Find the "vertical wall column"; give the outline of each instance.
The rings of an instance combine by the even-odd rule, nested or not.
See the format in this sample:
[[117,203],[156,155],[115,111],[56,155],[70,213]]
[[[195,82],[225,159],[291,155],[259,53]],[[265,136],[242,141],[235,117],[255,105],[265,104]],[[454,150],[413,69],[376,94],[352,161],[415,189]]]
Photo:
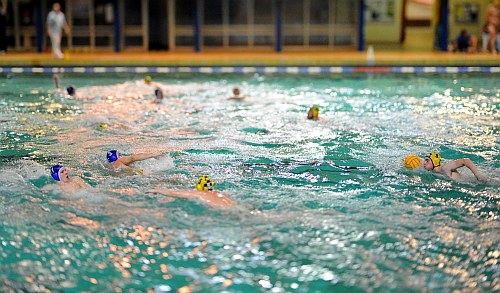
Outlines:
[[194,22],[194,51],[196,52],[200,52],[201,48],[201,35],[200,31],[201,19],[201,7],[202,3],[201,0],[193,0],[195,1]]
[[72,13],[73,9],[72,0],[67,0],[65,3],[65,11],[64,11],[67,23],[70,28],[70,30],[69,34],[65,35],[67,36],[67,41],[68,49],[70,49],[70,51],[73,47],[73,36],[72,38],[73,32],[73,24],[72,19],[73,21],[73,15]]
[[142,14],[141,16],[142,20],[142,27],[143,45],[143,49],[147,51],[149,48],[149,19],[148,15],[149,7],[149,1],[147,0],[142,2],[141,10]]
[[335,13],[336,5],[336,1],[332,0],[329,0],[329,11],[328,16],[329,14],[328,25],[328,47],[332,49],[335,45],[334,39],[335,33],[335,29],[336,17]]
[[42,5],[41,1],[36,1],[35,4],[35,23],[36,27],[37,45],[37,50],[38,54],[43,52],[44,38],[44,27],[42,15]]
[[90,44],[90,48],[93,52],[96,46],[96,37],[95,18],[95,5],[94,0],[90,0],[88,5],[89,9],[88,15],[89,17],[89,34]]
[[223,48],[228,48],[230,43],[229,40],[230,36],[229,27],[229,1],[227,0],[222,0],[222,36]]
[[311,27],[310,19],[311,5],[310,0],[304,0],[303,5],[303,23],[304,27],[303,38],[303,47],[309,48],[310,44],[310,25]]
[[15,48],[17,49],[21,47],[20,36],[20,30],[19,15],[20,17],[19,11],[19,7],[18,0],[14,0],[13,2],[13,6],[14,20],[14,32]]
[[438,25],[439,26],[441,27],[441,33],[438,41],[439,47],[441,51],[447,51],[449,28],[449,23],[448,19],[449,13],[449,1],[447,0],[441,0],[440,3],[440,21]]
[[119,5],[120,0],[115,0],[114,3],[113,9],[114,19],[114,51],[116,52],[120,52],[121,50],[121,43],[120,22],[120,10]]
[[175,0],[168,0],[167,5],[167,15],[168,15],[167,19],[168,39],[168,44],[169,50],[175,50],[176,46],[175,39],[175,32],[176,34],[175,25],[176,22],[175,17]]
[[248,11],[247,9],[248,15],[247,32],[248,40],[248,44],[247,42],[248,47],[252,48],[254,47],[255,39],[255,1],[253,0],[248,0]]
[[364,11],[365,9],[364,0],[359,0],[359,7],[358,34],[358,51],[364,51],[365,43],[365,26]]
[[282,0],[276,0],[275,22],[275,27],[276,31],[275,34],[276,34],[275,39],[275,51],[277,52],[281,52],[282,50],[282,29],[283,31],[282,24],[283,20],[282,19],[283,9]]

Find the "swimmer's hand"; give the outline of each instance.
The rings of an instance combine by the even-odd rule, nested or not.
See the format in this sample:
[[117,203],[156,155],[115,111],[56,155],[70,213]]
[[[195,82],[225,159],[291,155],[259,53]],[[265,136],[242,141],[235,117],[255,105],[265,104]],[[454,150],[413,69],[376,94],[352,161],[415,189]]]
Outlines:
[[478,181],[480,181],[482,183],[486,183],[488,182],[488,178],[482,174],[478,174],[476,177]]
[[55,85],[57,89],[60,89],[59,78],[58,74],[54,74],[53,78],[55,83]]

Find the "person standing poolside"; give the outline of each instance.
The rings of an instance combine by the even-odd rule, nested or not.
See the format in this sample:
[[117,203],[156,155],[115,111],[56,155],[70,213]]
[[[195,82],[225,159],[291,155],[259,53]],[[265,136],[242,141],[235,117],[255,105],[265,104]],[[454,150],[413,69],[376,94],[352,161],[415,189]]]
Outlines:
[[[156,158],[162,156],[161,154],[152,154],[142,153],[128,156],[124,156],[116,150],[108,151],[106,156],[109,163],[117,170],[131,170],[130,165],[135,162],[145,160],[151,158]],[[135,173],[142,176],[143,172],[141,169],[136,169]]]
[[180,190],[164,189],[158,188],[147,191],[146,193],[156,193],[164,195],[178,198],[193,199],[199,200],[205,203],[210,206],[214,207],[218,207],[227,208],[235,205],[236,203],[224,194],[221,192],[214,190],[214,184],[208,176],[201,176],[197,181],[197,190]]
[[74,191],[76,190],[90,188],[90,186],[79,177],[74,177],[70,178],[68,173],[65,167],[59,164],[58,164],[51,167],[50,172],[51,170],[51,175],[56,182],[60,189],[64,191]]
[[64,29],[65,33],[68,34],[70,30],[68,25],[64,14],[61,10],[61,5],[57,2],[53,4],[53,10],[48,14],[47,21],[47,31],[51,41],[53,53],[56,58],[60,59],[64,58],[64,54],[61,52],[61,48],[62,30]]
[[487,179],[478,169],[476,165],[468,158],[461,159],[449,161],[441,165],[441,158],[440,154],[435,152],[430,152],[424,159],[423,163],[423,167],[428,171],[444,174],[453,179],[459,179],[461,176],[457,169],[465,166],[472,171],[477,180],[484,183]]

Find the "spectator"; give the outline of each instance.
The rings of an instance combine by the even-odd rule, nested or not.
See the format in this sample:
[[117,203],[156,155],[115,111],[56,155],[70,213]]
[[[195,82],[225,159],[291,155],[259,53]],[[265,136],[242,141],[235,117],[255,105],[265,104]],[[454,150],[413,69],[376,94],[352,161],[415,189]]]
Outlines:
[[462,29],[460,33],[457,37],[454,44],[453,45],[453,51],[456,52],[467,52],[472,53],[477,52],[477,38],[474,36],[468,33],[466,29]]
[[66,21],[64,13],[61,10],[61,5],[57,2],[53,4],[53,10],[48,14],[47,21],[47,30],[51,41],[53,53],[56,58],[60,59],[64,58],[64,54],[61,51],[61,46],[62,30],[64,29],[65,33],[69,34],[70,29]]
[[500,22],[500,5],[498,0],[494,0],[486,7],[486,23],[483,29],[482,38],[483,43],[482,46],[483,52],[490,52],[496,54],[499,48],[498,40],[500,37],[498,37],[498,29]]

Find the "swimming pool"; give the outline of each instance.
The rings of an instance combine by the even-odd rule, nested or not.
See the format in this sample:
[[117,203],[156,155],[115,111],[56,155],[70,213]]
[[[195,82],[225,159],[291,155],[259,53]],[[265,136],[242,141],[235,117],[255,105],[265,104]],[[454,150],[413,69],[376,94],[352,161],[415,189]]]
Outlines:
[[[334,73],[312,74],[262,73],[151,73],[152,79],[163,87],[166,97],[161,104],[152,103],[154,87],[143,83],[144,73],[62,73],[61,85],[75,84],[79,97],[71,98],[55,92],[51,73],[11,73],[1,75],[0,98],[1,131],[0,168],[0,286],[1,290],[50,291],[163,292],[181,290],[197,292],[280,292],[451,291],[455,289],[490,292],[500,289],[499,182],[499,142],[500,94],[498,73]],[[439,151],[445,160],[470,157],[489,178],[487,185],[476,182],[470,171],[458,182],[423,171],[408,171],[401,165],[405,156],[413,152],[421,156],[431,151]],[[215,187],[239,203],[234,209],[211,208],[199,202],[146,193],[151,188],[194,189],[197,177],[207,174],[215,181]],[[110,172],[105,155],[112,148],[124,153],[161,152],[166,156],[137,163],[145,175],[124,176]],[[55,187],[47,169],[56,162],[66,165],[73,176],[80,176],[94,188],[64,195]],[[319,105],[320,121],[306,120],[308,107]],[[246,97],[243,101],[227,100],[236,85]]]

